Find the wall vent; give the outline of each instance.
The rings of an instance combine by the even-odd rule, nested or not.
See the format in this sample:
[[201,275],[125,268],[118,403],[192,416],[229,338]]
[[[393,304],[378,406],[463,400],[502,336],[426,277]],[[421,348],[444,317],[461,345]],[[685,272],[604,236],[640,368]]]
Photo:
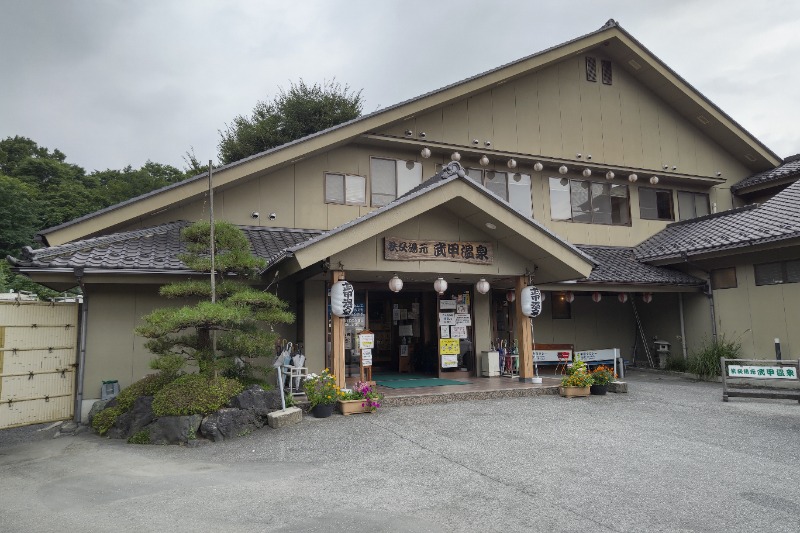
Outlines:
[[592,82],[597,82],[597,77],[596,58],[588,56],[585,57],[586,69],[586,77],[587,81]]
[[705,125],[707,125],[710,123],[709,119],[702,115],[698,115],[700,116],[697,116],[698,121]]
[[642,69],[641,68],[641,66],[636,60],[632,59],[628,61],[629,65],[636,70]]
[[754,162],[758,159],[750,153],[748,153],[744,155],[746,159],[752,162]]
[[612,79],[612,65],[611,61],[607,60],[601,60],[602,78],[602,83],[607,85],[611,85],[613,80]]

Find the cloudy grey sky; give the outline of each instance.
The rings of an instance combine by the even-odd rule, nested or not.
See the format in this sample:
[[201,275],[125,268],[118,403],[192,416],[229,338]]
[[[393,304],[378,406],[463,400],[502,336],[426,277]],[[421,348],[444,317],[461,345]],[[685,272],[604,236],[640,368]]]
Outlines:
[[278,88],[301,78],[311,83],[333,78],[363,92],[366,113],[408,99],[595,30],[612,17],[689,82],[782,157],[800,152],[800,68],[800,1],[715,0],[516,1],[504,0],[293,0],[230,1],[196,0],[0,0],[0,138],[19,134],[66,153],[69,160],[89,170],[141,165],[148,160],[184,167],[182,156],[192,146],[199,160],[217,159],[218,130],[238,114],[247,114],[258,100],[272,99]]

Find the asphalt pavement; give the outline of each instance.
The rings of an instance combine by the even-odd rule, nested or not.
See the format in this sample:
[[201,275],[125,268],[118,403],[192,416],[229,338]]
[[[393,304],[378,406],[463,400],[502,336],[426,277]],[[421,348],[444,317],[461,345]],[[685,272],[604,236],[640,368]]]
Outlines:
[[629,393],[572,399],[549,396],[389,408],[374,414],[323,419],[305,418],[301,424],[279,430],[266,428],[237,440],[195,447],[129,445],[88,433],[52,438],[59,429],[45,426],[0,431],[0,531],[10,532],[93,531],[145,532],[149,531],[294,532],[370,531],[379,532],[599,531],[798,532],[795,502],[800,498],[800,480],[795,455],[800,418],[800,403],[788,400],[733,399],[723,404],[720,384],[693,382],[669,375],[632,372],[628,375]]

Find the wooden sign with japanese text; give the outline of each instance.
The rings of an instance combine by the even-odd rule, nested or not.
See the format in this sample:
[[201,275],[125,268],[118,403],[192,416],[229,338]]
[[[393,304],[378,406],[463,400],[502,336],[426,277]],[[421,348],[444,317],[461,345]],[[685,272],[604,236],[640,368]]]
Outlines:
[[479,264],[493,264],[493,249],[492,244],[487,242],[416,240],[393,237],[384,237],[384,245],[385,259],[390,260],[412,261],[427,260],[437,260]]

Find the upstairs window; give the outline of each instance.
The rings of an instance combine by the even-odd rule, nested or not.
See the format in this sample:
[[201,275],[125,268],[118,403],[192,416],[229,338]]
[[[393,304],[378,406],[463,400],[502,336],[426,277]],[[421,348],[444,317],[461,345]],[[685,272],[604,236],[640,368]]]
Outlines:
[[678,191],[678,198],[679,216],[680,220],[686,220],[710,214],[710,208],[709,195],[704,193]]
[[800,260],[794,260],[790,261],[784,261],[758,264],[754,264],[755,282],[757,286],[800,282]]
[[419,185],[422,179],[422,167],[421,162],[379,158],[373,157],[370,162],[371,206],[376,207],[384,206]]
[[655,220],[673,220],[674,218],[672,190],[663,189],[656,189],[644,187],[639,187],[638,192],[639,196],[640,216],[642,219]]
[[627,185],[552,177],[550,183],[551,219],[596,224],[619,225],[630,225],[630,209]]
[[592,82],[597,82],[597,71],[596,58],[594,57],[586,56],[585,59],[586,73],[586,77],[587,81]]
[[612,75],[612,65],[611,61],[607,60],[601,60],[601,67],[602,83],[608,85],[612,85],[613,80]]
[[331,173],[325,173],[325,203],[348,205],[366,205],[366,177],[354,175]]
[[[475,168],[464,168],[466,176],[477,183],[481,184],[508,203],[517,211],[528,217],[532,217],[531,192],[531,175],[522,173],[486,170]],[[437,172],[441,171],[442,165],[437,165]]]

